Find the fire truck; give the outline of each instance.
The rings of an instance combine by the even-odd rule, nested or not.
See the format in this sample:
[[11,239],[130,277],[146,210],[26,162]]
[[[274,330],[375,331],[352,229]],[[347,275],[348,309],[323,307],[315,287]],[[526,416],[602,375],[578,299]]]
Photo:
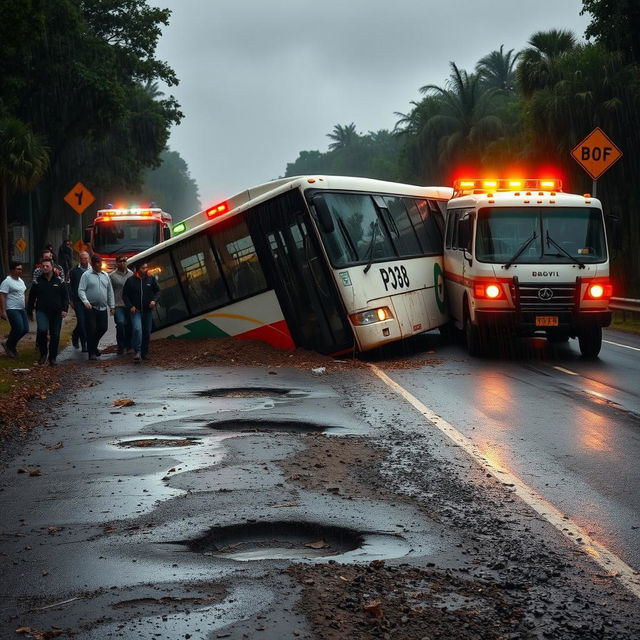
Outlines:
[[600,201],[588,195],[563,194],[560,180],[471,179],[455,181],[453,198],[448,202],[445,234],[444,265],[446,289],[451,314],[456,327],[464,332],[469,353],[478,356],[490,353],[497,340],[511,337],[541,335],[554,343],[577,337],[583,357],[596,358],[601,348],[602,328],[610,324],[612,314],[609,308],[612,286],[609,277],[609,258],[604,217]]
[[98,210],[95,218],[91,225],[84,230],[83,241],[90,245],[92,253],[98,255],[103,259],[103,270],[112,270],[115,266],[115,259],[119,254],[129,257],[153,246],[171,237],[171,215],[156,207],[147,208],[110,208]]

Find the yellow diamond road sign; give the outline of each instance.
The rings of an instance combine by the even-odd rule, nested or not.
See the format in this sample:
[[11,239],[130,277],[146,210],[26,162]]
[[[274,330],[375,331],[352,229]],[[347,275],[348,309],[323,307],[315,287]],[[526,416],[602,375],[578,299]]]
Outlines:
[[93,195],[82,183],[78,182],[67,194],[64,199],[78,214],[82,214],[86,208],[92,204],[96,199]]
[[20,238],[15,242],[15,246],[18,251],[18,252],[23,253],[27,247],[27,243],[24,238]]
[[571,154],[574,158],[594,180],[598,179],[601,175],[609,169],[623,154],[618,148],[598,126],[590,134],[571,151]]

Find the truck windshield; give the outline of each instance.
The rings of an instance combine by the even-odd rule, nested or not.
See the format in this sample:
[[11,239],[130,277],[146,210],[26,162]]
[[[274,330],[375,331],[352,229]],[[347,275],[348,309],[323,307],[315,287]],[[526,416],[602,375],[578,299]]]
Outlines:
[[[590,208],[496,208],[482,208],[478,215],[476,242],[476,259],[483,262],[506,263],[512,259],[514,264],[523,263],[531,264],[546,263],[594,263],[606,261],[607,255],[601,210]],[[535,237],[521,254],[513,259],[523,245],[535,234]]]
[[135,253],[151,247],[160,242],[160,223],[156,220],[112,220],[96,222],[94,226],[93,251],[104,254],[116,254],[120,252]]

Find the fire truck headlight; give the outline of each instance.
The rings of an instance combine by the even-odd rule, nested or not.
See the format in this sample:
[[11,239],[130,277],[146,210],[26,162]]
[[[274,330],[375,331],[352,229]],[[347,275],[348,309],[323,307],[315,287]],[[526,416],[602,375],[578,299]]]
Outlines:
[[488,285],[486,288],[486,296],[491,299],[495,299],[501,296],[501,288],[497,285]]

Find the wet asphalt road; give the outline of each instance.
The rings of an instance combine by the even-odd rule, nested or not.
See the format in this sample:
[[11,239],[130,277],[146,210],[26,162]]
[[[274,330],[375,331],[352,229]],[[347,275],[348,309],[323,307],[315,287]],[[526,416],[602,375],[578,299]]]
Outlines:
[[488,459],[514,473],[632,567],[640,569],[640,386],[640,337],[608,330],[599,360],[591,361],[581,358],[575,340],[551,350],[544,341],[509,358],[470,359],[461,346],[440,344],[438,336],[433,335],[431,345],[443,361],[437,368],[429,367],[419,371],[390,371],[389,375],[474,442]]
[[[239,367],[165,371],[128,365],[95,371],[96,386],[82,386],[68,396],[29,444],[0,470],[1,549],[0,638],[13,638],[20,625],[44,630],[60,627],[80,638],[312,638],[311,621],[298,610],[302,587],[281,572],[293,561],[326,557],[347,563],[382,559],[419,566],[431,565],[487,580],[492,567],[504,567],[513,582],[534,583],[541,596],[528,604],[538,626],[565,628],[566,603],[586,598],[590,613],[580,612],[574,620],[590,629],[604,620],[624,638],[638,637],[621,622],[640,619],[638,603],[577,551],[484,476],[470,460],[364,369],[317,377],[309,371]],[[638,422],[637,352],[607,343],[598,363],[582,361],[572,343],[553,352],[539,351],[505,359],[471,360],[458,345],[445,345],[433,334],[422,345],[435,350],[436,363],[422,368],[389,369],[387,373],[479,445],[487,455],[515,473],[633,566],[638,566]],[[382,489],[373,484],[372,495],[350,495],[345,487],[305,490],[288,482],[281,464],[305,448],[304,434],[322,431],[329,437],[369,439],[387,451]],[[321,527],[275,549],[249,543],[255,525],[284,521]],[[305,543],[335,539],[335,551],[311,550]],[[215,390],[256,389],[243,397],[215,397]],[[166,438],[163,447],[144,448],[131,441]],[[640,347],[636,339],[609,333],[609,341]],[[210,544],[212,530],[226,532],[224,548]],[[358,540],[350,547],[340,547],[354,531]],[[120,407],[114,401],[133,398],[136,405]],[[418,502],[396,499],[394,491],[414,497]],[[244,537],[232,538],[238,526],[244,527]],[[40,469],[39,477],[16,471]],[[188,446],[171,446],[171,439],[183,440]],[[551,637],[582,637],[563,632]],[[266,537],[278,537],[274,527]]]

